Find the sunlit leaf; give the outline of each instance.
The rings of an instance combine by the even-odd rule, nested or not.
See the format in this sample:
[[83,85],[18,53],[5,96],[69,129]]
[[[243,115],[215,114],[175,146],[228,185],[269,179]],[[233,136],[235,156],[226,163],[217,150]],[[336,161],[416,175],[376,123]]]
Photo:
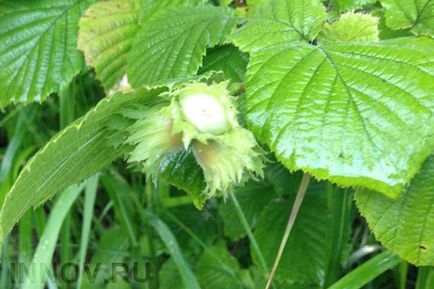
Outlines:
[[340,13],[346,11],[355,10],[360,9],[368,5],[373,4],[378,1],[376,0],[329,0],[328,2],[332,10],[338,13]]
[[357,206],[362,214],[367,220],[370,228],[374,233],[376,237],[385,247],[401,256],[407,260],[417,265],[434,265],[434,161],[434,157],[430,157],[425,163],[420,172],[413,180],[408,188],[399,199],[393,200],[374,192],[364,191],[358,191],[356,195]]
[[255,17],[231,36],[232,40],[244,51],[250,51],[274,44],[286,44],[298,40],[304,39],[310,41],[314,39],[318,34],[321,28],[322,23],[326,18],[325,8],[319,0],[306,1],[300,0],[289,1],[287,0],[277,0],[273,1],[269,1],[263,5]]
[[368,14],[349,12],[342,15],[339,20],[330,24],[326,23],[323,28],[319,36],[319,42],[334,42],[357,41],[379,41],[379,31],[378,27],[379,19]]
[[382,0],[381,3],[385,9],[386,24],[393,29],[397,30],[398,29],[410,28],[415,35],[429,35],[434,37],[434,0]]
[[[414,39],[410,38],[376,42],[348,42],[313,45],[303,41],[280,45],[270,45],[268,39],[260,40],[255,48],[250,46],[250,33],[239,32],[234,41],[251,53],[247,74],[246,92],[247,104],[247,119],[256,136],[270,147],[280,161],[291,170],[302,169],[321,179],[327,179],[343,186],[359,186],[378,191],[390,196],[397,197],[405,186],[416,173],[427,156],[432,153],[429,137],[433,130],[434,90],[434,41],[430,39]],[[284,36],[279,36],[276,43],[280,43]]]
[[86,62],[89,66],[95,67],[96,75],[101,81],[106,90],[112,89],[121,79],[126,72],[127,56],[131,48],[135,36],[139,28],[139,16],[141,8],[140,0],[113,0],[95,3],[84,14],[80,21],[80,30],[78,42],[79,48],[84,51]]

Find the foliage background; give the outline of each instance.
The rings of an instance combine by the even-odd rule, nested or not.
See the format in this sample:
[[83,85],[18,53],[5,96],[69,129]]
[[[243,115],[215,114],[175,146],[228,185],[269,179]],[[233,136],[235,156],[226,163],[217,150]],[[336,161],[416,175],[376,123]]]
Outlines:
[[[294,1],[288,10],[281,9],[287,1],[247,1],[248,11],[243,1],[218,1],[203,5],[204,1],[72,1],[2,1],[0,5],[0,104],[4,108],[0,122],[1,163],[0,182],[2,255],[0,288],[44,288],[46,280],[49,288],[246,288],[263,288],[282,236],[302,174],[300,169],[350,188],[341,188],[327,181],[312,180],[280,265],[273,288],[282,289],[311,288],[403,288],[433,289],[434,271],[430,266],[415,267],[406,261],[421,265],[434,265],[433,168],[432,152],[433,60],[434,1],[344,1]],[[185,182],[181,170],[174,176],[168,168],[155,188],[142,173],[132,172],[117,151],[103,147],[106,131],[101,124],[130,102],[143,101],[143,94],[151,99],[161,91],[138,88],[144,85],[173,85],[196,74],[205,74],[218,70],[246,95],[240,97],[240,110],[257,137],[275,153],[267,167],[265,179],[236,189],[227,199],[211,199],[200,212],[193,206],[191,194],[197,187]],[[288,88],[313,103],[328,89],[340,96],[353,93],[364,111],[354,115],[347,138],[355,141],[348,150],[362,160],[360,167],[352,167],[357,178],[333,177],[311,166],[321,142],[332,144],[342,139],[316,138],[316,120],[325,117],[314,110],[302,109],[296,120],[289,116]],[[147,260],[152,263],[152,281],[146,284],[136,284],[133,279],[117,284],[105,284],[102,275],[94,284],[80,274],[80,282],[70,285],[55,277],[17,285],[13,263],[80,264],[109,264],[116,262],[139,263],[143,271]],[[372,22],[359,22],[367,27],[366,33],[323,23],[328,18],[330,23],[350,9],[378,16],[380,30],[372,29]],[[125,73],[136,90],[119,97],[119,82]],[[368,43],[332,43],[355,35],[368,38]],[[54,145],[39,152],[17,182],[18,176],[31,157],[48,142]],[[364,121],[372,121],[365,132],[372,133],[374,145],[359,130]],[[342,83],[326,86],[335,73]],[[295,19],[301,21],[291,28],[281,24]],[[293,60],[308,59],[295,71]],[[268,95],[274,95],[266,109],[261,103]],[[336,152],[330,149],[328,161],[334,164]],[[327,57],[312,48],[319,43]],[[287,139],[298,139],[298,145],[289,146]],[[98,172],[78,186],[68,187]],[[386,250],[376,238],[388,249],[404,257],[407,261]],[[234,28],[252,19],[233,34]],[[366,98],[359,95],[356,89],[366,92]],[[189,195],[171,184],[187,189]],[[371,148],[379,145],[388,151]],[[19,219],[11,234],[6,234]],[[329,58],[336,61],[323,66]],[[391,91],[398,98],[387,97]],[[351,155],[342,155],[345,162]],[[374,170],[362,171],[372,165]]]

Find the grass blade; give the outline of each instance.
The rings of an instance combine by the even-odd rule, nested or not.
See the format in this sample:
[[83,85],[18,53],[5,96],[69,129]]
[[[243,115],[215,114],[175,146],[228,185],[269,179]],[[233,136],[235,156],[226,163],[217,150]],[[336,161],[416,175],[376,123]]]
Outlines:
[[357,268],[346,275],[328,289],[357,289],[361,288],[380,275],[386,271],[396,266],[401,262],[401,258],[394,254],[388,251],[386,251],[374,257]]
[[97,175],[88,180],[85,192],[84,211],[82,229],[79,256],[79,278],[77,284],[77,289],[81,289],[81,283],[83,275],[84,265],[86,259],[86,255],[89,243],[89,238],[94,210],[98,184],[98,177]]
[[251,229],[239,203],[238,200],[233,192],[230,192],[230,197],[233,203],[236,210],[238,216],[243,226],[250,241],[253,250],[254,250],[258,257],[263,271],[267,276],[269,273],[267,264],[260,248],[255,238]]
[[332,221],[330,229],[329,239],[328,260],[323,288],[327,288],[333,284],[339,279],[342,268],[342,257],[346,248],[347,243],[350,241],[352,220],[354,215],[353,194],[350,190],[343,190],[328,182],[327,187],[328,206],[330,207]]
[[1,248],[1,263],[0,284],[0,288],[8,288],[10,272],[10,264],[8,248],[9,248],[9,241],[7,237],[5,241],[2,245]]
[[71,186],[64,191],[56,201],[49,217],[48,221],[33,258],[29,272],[35,272],[35,274],[28,274],[25,278],[22,289],[43,289],[48,277],[44,274],[40,274],[44,270],[51,267],[51,262],[62,224],[70,209],[82,190],[84,185],[79,186]]
[[127,206],[127,202],[125,202],[125,197],[129,192],[130,188],[126,182],[116,174],[114,173],[106,176],[101,176],[101,181],[108,193],[110,197],[113,202],[114,209],[117,214],[120,218],[121,223],[125,226],[131,241],[133,247],[137,247],[139,242],[136,231],[134,227],[134,222],[131,210]]
[[418,269],[418,275],[416,285],[416,289],[429,289],[434,288],[434,267],[422,267]]
[[201,288],[197,280],[188,263],[185,259],[175,237],[167,225],[162,221],[154,214],[148,210],[145,210],[144,213],[148,221],[157,232],[171,255],[176,264],[183,281],[186,288],[193,289],[201,289]]

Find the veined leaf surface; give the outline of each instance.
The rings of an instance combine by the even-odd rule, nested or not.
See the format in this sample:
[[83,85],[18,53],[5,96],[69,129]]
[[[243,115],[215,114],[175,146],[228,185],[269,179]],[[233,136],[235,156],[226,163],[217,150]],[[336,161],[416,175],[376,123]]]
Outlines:
[[4,106],[10,102],[42,101],[51,93],[60,91],[67,86],[74,76],[78,74],[83,67],[83,57],[77,47],[78,21],[83,11],[94,0],[61,0],[57,1],[41,0],[37,1],[11,0],[2,0],[0,4],[0,11],[5,10],[5,12],[1,12],[0,25],[0,106]]
[[141,23],[145,23],[156,14],[160,11],[171,7],[182,5],[192,5],[192,6],[200,4],[204,4],[208,1],[206,0],[141,0],[143,8],[141,12],[140,21]]
[[141,85],[151,85],[165,81],[192,76],[199,68],[207,47],[216,45],[224,41],[226,36],[231,32],[237,21],[234,13],[229,10],[208,5],[200,5],[195,7],[191,6],[181,6],[163,10],[155,14],[139,31],[128,59],[127,75],[134,88]]
[[[237,45],[250,53],[246,85],[247,119],[256,136],[269,147],[286,167],[292,170],[301,169],[320,179],[327,179],[342,186],[352,186],[369,188],[396,198],[417,172],[424,161],[432,152],[430,137],[434,128],[433,110],[434,106],[434,40],[427,38],[405,38],[387,41],[371,42],[344,42],[314,45],[304,41],[294,41],[285,44],[288,36],[300,33],[296,28],[286,35],[281,33],[268,38],[258,29],[257,41],[252,44],[251,31],[241,29],[232,38]],[[252,23],[261,19],[259,15]]]
[[84,14],[80,21],[80,30],[78,42],[79,48],[84,51],[85,58],[88,65],[95,67],[97,79],[100,79],[105,89],[110,90],[118,83],[126,72],[127,56],[131,48],[135,36],[139,28],[139,17],[141,9],[141,5],[140,0],[112,0],[97,3],[91,6]]
[[381,2],[385,9],[386,24],[391,28],[397,30],[399,29],[410,28],[413,33],[417,35],[429,35],[434,37],[434,0],[382,0]]
[[157,93],[153,91],[139,90],[136,92],[127,94],[119,93],[101,101],[95,108],[90,111],[82,118],[77,120],[54,137],[28,163],[22,171],[11,190],[6,196],[0,211],[0,241],[4,239],[14,225],[29,208],[39,206],[56,193],[73,184],[77,183],[94,174],[120,156],[121,152],[107,144],[107,138],[111,131],[107,128],[106,123],[122,106],[136,102],[145,102]]
[[420,172],[413,180],[410,186],[398,200],[393,200],[374,192],[364,191],[360,191],[356,193],[356,201],[361,213],[367,220],[370,228],[378,239],[385,247],[398,254],[410,262],[422,266],[427,265],[434,266],[434,218],[434,158],[432,155],[425,163]]
[[318,38],[318,42],[336,42],[359,41],[379,41],[379,28],[378,30],[379,19],[370,15],[371,14],[347,12],[341,16],[338,20],[330,24],[326,23],[323,27]]
[[326,18],[326,13],[323,4],[318,0],[307,1],[301,0],[274,0],[265,3],[254,18],[231,36],[232,40],[244,51],[250,51],[271,45],[284,44],[303,39],[310,41],[317,36],[323,22]]

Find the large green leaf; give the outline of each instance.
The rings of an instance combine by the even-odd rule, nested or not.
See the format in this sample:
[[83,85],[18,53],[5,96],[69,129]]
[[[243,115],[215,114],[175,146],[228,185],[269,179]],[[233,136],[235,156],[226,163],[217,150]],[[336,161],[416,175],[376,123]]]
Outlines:
[[43,270],[50,267],[63,223],[74,203],[82,191],[84,186],[81,186],[72,186],[66,189],[60,196],[54,204],[43,233],[40,239],[32,260],[30,267],[30,272],[36,272],[36,273],[26,277],[21,288],[24,289],[43,289],[48,279],[47,273]]
[[277,36],[271,44],[267,39],[257,42],[257,46],[251,47],[250,33],[239,32],[235,38],[237,45],[251,51],[247,75],[246,93],[247,103],[247,120],[257,137],[269,146],[283,164],[291,170],[302,169],[321,179],[325,178],[343,186],[360,186],[379,191],[395,198],[415,174],[425,159],[432,152],[428,138],[434,128],[432,115],[434,108],[434,41],[430,39],[416,39],[410,38],[376,42],[345,42],[315,46],[303,41],[280,45],[270,45],[281,43],[285,36]]
[[192,76],[199,68],[207,47],[211,47],[224,41],[226,35],[230,33],[238,20],[231,11],[207,5],[193,6],[180,6],[162,10],[155,14],[150,20],[145,23],[138,33],[128,58],[127,74],[132,86],[149,85]]
[[0,107],[10,102],[31,101],[41,101],[50,94],[62,90],[83,67],[83,58],[76,46],[78,30],[78,22],[82,12],[93,0],[60,0],[56,1],[50,0],[27,1],[21,0],[2,0],[0,4],[0,11],[5,10],[0,18]]
[[322,23],[326,18],[326,14],[325,9],[320,0],[313,0],[309,1],[299,0],[272,0],[263,5],[255,17],[238,31],[232,35],[232,38],[239,47],[243,50],[253,50],[274,44],[282,44],[303,39],[310,41],[316,37],[321,28]]
[[[367,284],[373,284],[375,279],[388,270],[392,269],[400,263],[402,263],[402,259],[398,256],[388,251],[386,251],[379,254],[360,265],[355,269],[353,271],[349,272],[338,281],[331,286],[326,288],[331,289],[353,289],[366,288],[365,285],[370,286]],[[376,288],[380,288],[379,285],[372,285]],[[385,288],[382,285],[381,288]]]
[[386,24],[393,29],[397,30],[398,29],[411,28],[412,32],[418,35],[427,35],[434,36],[434,0],[382,0],[381,2],[386,11],[385,15],[386,19]]
[[420,172],[414,179],[409,187],[398,200],[393,200],[374,192],[366,191],[360,191],[356,193],[357,206],[362,214],[367,220],[370,228],[374,233],[376,237],[385,247],[398,254],[407,260],[417,265],[434,265],[434,156],[431,156],[425,163]]
[[6,196],[0,212],[0,241],[4,239],[13,226],[29,208],[39,206],[56,193],[73,184],[77,183],[90,176],[120,156],[120,152],[107,144],[107,138],[111,131],[106,126],[107,121],[122,107],[128,104],[144,102],[156,95],[157,91],[148,91],[143,89],[128,94],[118,93],[109,98],[103,100],[82,118],[76,121],[51,139],[27,164],[16,181],[10,192]]
[[91,6],[84,14],[80,21],[80,30],[78,42],[79,48],[84,51],[85,58],[88,65],[95,67],[97,79],[100,79],[105,89],[110,90],[118,83],[126,72],[127,56],[131,48],[135,36],[139,28],[139,18],[141,7],[141,0],[112,0],[97,3]]

